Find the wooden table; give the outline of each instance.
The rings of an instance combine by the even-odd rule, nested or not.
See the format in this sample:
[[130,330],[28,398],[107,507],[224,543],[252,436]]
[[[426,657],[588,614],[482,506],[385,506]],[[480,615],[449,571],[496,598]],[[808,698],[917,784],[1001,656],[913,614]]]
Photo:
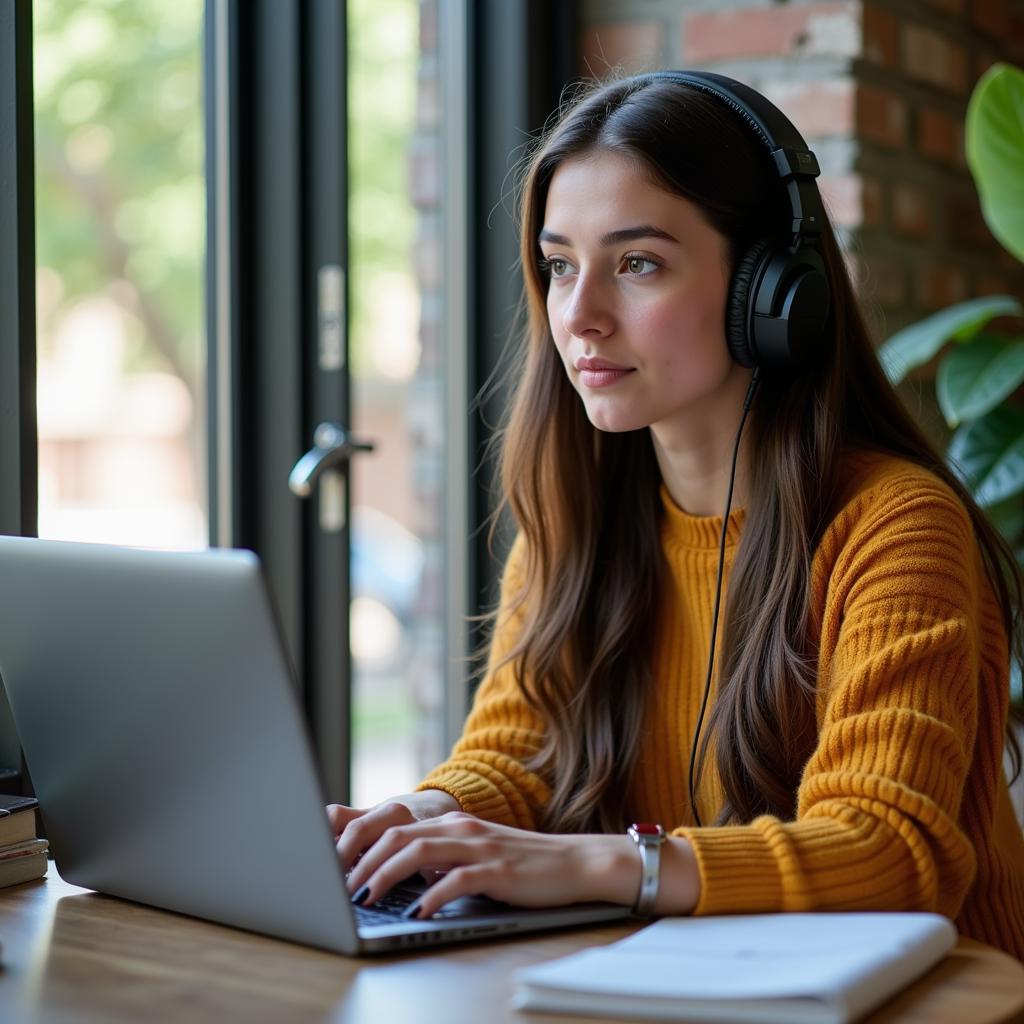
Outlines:
[[[638,925],[620,924],[448,948],[397,957],[349,959],[95,894],[63,882],[51,864],[49,878],[0,891],[0,937],[4,967],[0,975],[0,1020],[6,1024],[50,1024],[54,1022],[128,1022],[202,1024],[206,1022],[335,1022],[347,1024],[501,1024],[569,1024],[585,1018],[519,1013],[511,1008],[515,969],[626,936]],[[996,1021],[1024,1021],[1024,964],[980,943],[962,940],[951,955],[918,982],[867,1019],[874,1024],[979,1024]]]

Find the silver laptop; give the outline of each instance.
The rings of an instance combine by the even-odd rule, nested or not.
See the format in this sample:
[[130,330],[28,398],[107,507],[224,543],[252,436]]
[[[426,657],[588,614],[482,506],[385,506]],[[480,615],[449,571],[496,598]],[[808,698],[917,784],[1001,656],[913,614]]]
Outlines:
[[400,911],[417,893],[410,887],[384,905],[353,908],[344,885],[292,677],[256,556],[244,551],[164,552],[0,536],[0,669],[58,870],[66,881],[107,894],[350,955],[622,918],[628,909],[606,904],[577,905],[555,910],[524,910],[481,899],[461,899],[427,922],[404,920]]

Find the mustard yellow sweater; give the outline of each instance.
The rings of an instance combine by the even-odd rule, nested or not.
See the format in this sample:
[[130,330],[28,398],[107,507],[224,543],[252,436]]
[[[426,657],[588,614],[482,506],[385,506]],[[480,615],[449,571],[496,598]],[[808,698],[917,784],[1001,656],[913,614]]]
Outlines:
[[[659,822],[694,845],[703,888],[696,914],[822,910],[932,910],[953,918],[961,932],[1024,958],[1024,841],[1012,808],[1002,764],[1008,689],[1008,643],[966,511],[944,483],[918,467],[891,457],[858,452],[844,464],[845,491],[812,562],[811,619],[819,635],[817,746],[802,775],[795,821],[763,815],[747,825],[693,828],[687,794],[689,749],[706,671],[721,518],[689,516],[662,490],[665,513],[662,541],[670,573],[653,659],[654,687],[644,746],[631,789],[630,820]],[[543,780],[524,766],[539,745],[543,724],[518,693],[509,667],[487,673],[451,758],[431,772],[420,787],[446,790],[467,812],[498,822],[533,829],[549,792]],[[722,794],[709,761],[697,797],[701,820],[712,821]],[[516,631],[516,620],[500,614],[490,663],[508,650]],[[726,582],[746,513],[738,508],[727,523]],[[503,601],[517,586],[518,544],[505,571]]]

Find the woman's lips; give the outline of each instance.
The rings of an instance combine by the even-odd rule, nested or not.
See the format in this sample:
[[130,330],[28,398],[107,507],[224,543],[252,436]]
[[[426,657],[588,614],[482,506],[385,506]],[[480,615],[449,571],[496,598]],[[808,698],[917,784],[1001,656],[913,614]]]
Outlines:
[[634,370],[603,358],[591,357],[579,357],[575,362],[575,368],[579,372],[581,384],[589,388],[599,388],[614,385]]
[[574,367],[580,375],[580,382],[585,387],[608,387],[619,382],[628,374],[634,373],[632,370],[608,359],[601,359],[591,355],[581,355],[575,362]]
[[587,388],[598,388],[607,387],[615,384],[631,373],[632,369],[580,369],[580,382]]

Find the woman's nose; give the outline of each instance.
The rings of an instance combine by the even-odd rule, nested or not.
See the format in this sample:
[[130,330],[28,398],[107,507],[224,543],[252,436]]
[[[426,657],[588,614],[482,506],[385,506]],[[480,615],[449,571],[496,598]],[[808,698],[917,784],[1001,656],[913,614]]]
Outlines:
[[588,334],[593,335],[605,336],[613,330],[613,319],[606,295],[599,282],[585,275],[580,275],[563,311],[562,319],[565,330],[573,336],[582,337]]

